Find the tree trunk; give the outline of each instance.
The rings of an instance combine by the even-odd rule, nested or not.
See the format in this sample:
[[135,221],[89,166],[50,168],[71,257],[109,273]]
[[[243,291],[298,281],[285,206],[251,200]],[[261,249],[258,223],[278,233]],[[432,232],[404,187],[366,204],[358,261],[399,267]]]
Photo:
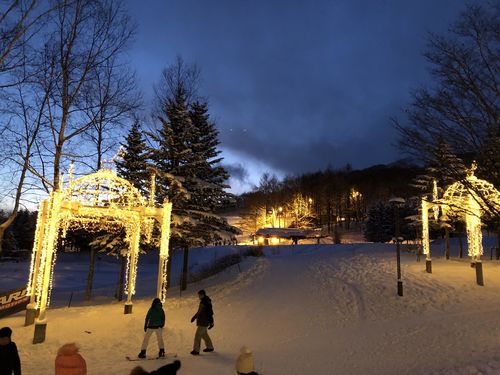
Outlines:
[[1,257],[3,250],[3,244],[5,232],[15,219],[17,215],[17,210],[10,215],[8,219],[1,224],[0,225],[0,257]]
[[24,182],[28,168],[29,164],[29,155],[31,151],[31,145],[29,145],[27,149],[26,154],[24,157],[24,161],[20,177],[16,191],[15,201],[13,209],[9,216],[4,222],[0,224],[0,257],[3,250],[3,243],[5,232],[8,228],[14,221],[17,216],[19,209],[22,192],[24,186]]
[[332,222],[331,218],[332,214],[331,209],[331,204],[329,200],[327,202],[327,222],[328,234],[332,233],[331,232],[332,226]]
[[121,256],[120,276],[119,279],[119,285],[116,297],[118,301],[122,301],[123,300],[124,286],[126,269],[127,259],[125,256]]
[[86,290],[85,293],[85,298],[86,302],[91,300],[93,284],[93,280],[95,265],[95,251],[92,247],[90,250],[89,270],[88,271]]
[[181,285],[181,290],[186,290],[187,286],[188,273],[189,257],[189,246],[186,244],[183,249],[184,250],[183,257],[183,267]]
[[497,228],[497,242],[496,255],[496,259],[499,260],[500,256],[500,224]]
[[448,260],[450,257],[450,245],[449,228],[447,227],[445,227],[445,258]]

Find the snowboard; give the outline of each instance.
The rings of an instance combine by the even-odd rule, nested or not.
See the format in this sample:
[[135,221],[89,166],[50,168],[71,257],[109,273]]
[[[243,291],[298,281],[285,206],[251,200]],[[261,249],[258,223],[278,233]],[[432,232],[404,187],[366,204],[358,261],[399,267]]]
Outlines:
[[177,358],[177,353],[166,353],[164,357],[152,356],[148,356],[145,358],[140,358],[136,356],[126,356],[125,358],[129,361],[136,361],[155,360],[163,360],[168,359]]

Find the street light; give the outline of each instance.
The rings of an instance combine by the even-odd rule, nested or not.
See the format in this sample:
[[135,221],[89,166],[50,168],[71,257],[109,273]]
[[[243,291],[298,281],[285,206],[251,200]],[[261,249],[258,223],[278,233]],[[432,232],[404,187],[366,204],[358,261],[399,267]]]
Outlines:
[[395,221],[395,232],[397,263],[397,291],[399,296],[403,296],[403,284],[401,275],[400,254],[400,242],[402,239],[400,236],[400,228],[399,207],[405,203],[405,199],[397,197],[389,200],[389,202],[393,205],[394,209]]
[[281,228],[281,220],[283,208],[281,206],[278,208],[278,212],[279,216],[278,215],[279,228]]

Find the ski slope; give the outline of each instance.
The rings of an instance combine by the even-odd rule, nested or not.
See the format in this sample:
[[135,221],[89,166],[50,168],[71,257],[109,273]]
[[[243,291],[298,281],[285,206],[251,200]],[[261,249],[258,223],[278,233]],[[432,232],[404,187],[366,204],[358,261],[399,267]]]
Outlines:
[[[403,298],[396,295],[396,268],[394,244],[365,244],[280,246],[265,248],[265,257],[245,259],[242,263],[201,282],[192,284],[180,295],[178,288],[172,288],[165,308],[167,320],[164,336],[167,353],[176,352],[183,365],[178,374],[235,374],[234,363],[241,346],[245,345],[253,350],[256,369],[265,375],[300,374],[500,374],[500,261],[483,260],[485,286],[476,286],[475,271],[466,259],[443,260],[439,244],[434,244],[433,274],[425,273],[425,261],[417,262],[414,253],[402,250]],[[0,326],[11,326],[20,352],[24,375],[54,374],[54,360],[58,347],[67,342],[76,341],[81,347],[81,352],[87,362],[88,374],[128,374],[138,363],[148,370],[156,369],[166,361],[127,362],[125,356],[138,354],[143,336],[143,320],[152,298],[135,299],[133,315],[123,315],[123,303],[49,309],[46,343],[32,345],[33,327],[24,327],[24,314],[19,314],[0,320]],[[216,352],[193,357],[190,353],[196,326],[189,322],[198,305],[196,290],[205,289],[214,302],[215,326],[210,332]],[[74,276],[86,268],[81,264],[69,262],[59,269]],[[157,353],[156,340],[152,337],[148,353]],[[2,276],[9,274],[9,268],[0,264]],[[206,257],[215,247],[198,252]],[[197,263],[196,254],[190,261]]]

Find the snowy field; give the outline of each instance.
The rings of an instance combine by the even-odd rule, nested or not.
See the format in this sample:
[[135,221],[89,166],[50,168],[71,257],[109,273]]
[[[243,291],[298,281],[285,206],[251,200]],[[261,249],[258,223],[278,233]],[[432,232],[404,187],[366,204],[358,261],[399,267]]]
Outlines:
[[[165,307],[167,319],[164,335],[167,353],[177,353],[183,365],[178,374],[235,374],[234,362],[241,346],[245,345],[253,349],[256,369],[265,375],[308,374],[500,374],[500,261],[489,261],[489,248],[494,245],[495,238],[488,238],[483,263],[485,286],[476,285],[475,272],[467,260],[456,258],[458,245],[453,241],[453,258],[448,261],[442,258],[442,243],[433,243],[433,274],[425,273],[425,261],[417,262],[414,253],[402,249],[402,268],[404,284],[404,297],[397,297],[395,246],[388,244],[305,245],[270,247],[265,248],[266,257],[245,259],[242,263],[201,282],[189,285],[188,290],[180,295],[178,287],[173,287]],[[76,340],[87,363],[89,375],[127,375],[134,366],[141,363],[148,371],[157,368],[166,361],[127,362],[124,355],[138,355],[143,334],[143,320],[151,301],[155,275],[145,275],[155,268],[152,258],[139,264],[140,296],[135,299],[133,315],[123,315],[123,303],[101,302],[93,306],[55,307],[48,309],[47,339],[44,344],[32,345],[33,327],[24,327],[24,313],[0,320],[0,326],[11,326],[14,331],[13,338],[20,351],[24,375],[54,374],[53,363],[58,346]],[[197,307],[196,290],[205,288],[214,303],[215,327],[210,332],[216,352],[194,357],[190,355],[195,328],[190,319]],[[86,264],[66,254],[58,259],[56,287],[62,298],[54,294],[55,305],[64,301],[64,285],[72,289],[85,278]],[[25,264],[0,264],[0,290],[16,282],[18,286],[25,276],[17,273]],[[225,251],[235,252],[235,247],[198,249],[190,259],[192,270]],[[96,274],[96,281],[117,278],[118,266],[105,265],[103,260]],[[149,353],[157,353],[156,341],[152,337]],[[174,261],[174,275],[180,268],[180,255]],[[113,276],[102,277],[107,272]]]

